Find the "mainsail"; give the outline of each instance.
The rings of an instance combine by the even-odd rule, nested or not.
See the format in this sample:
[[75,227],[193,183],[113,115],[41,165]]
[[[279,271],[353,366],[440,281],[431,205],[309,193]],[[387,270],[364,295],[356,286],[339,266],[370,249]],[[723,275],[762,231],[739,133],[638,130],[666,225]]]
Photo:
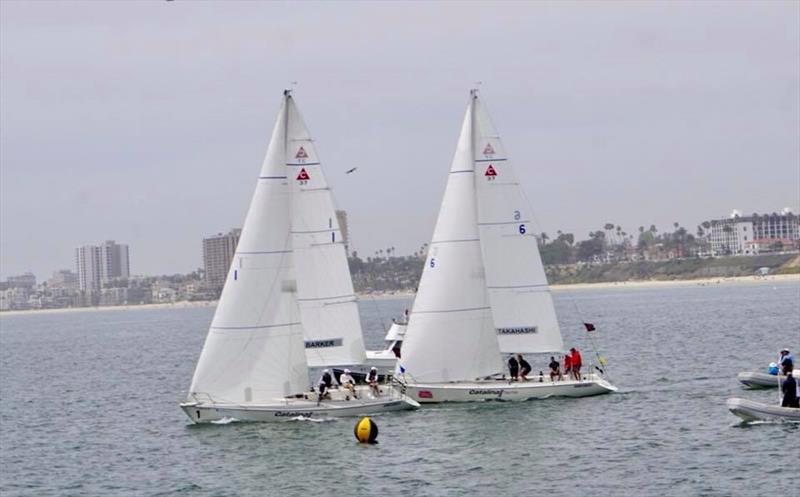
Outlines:
[[302,392],[308,386],[308,376],[299,311],[296,303],[292,256],[292,239],[290,235],[290,212],[291,196],[286,173],[287,132],[291,99],[287,91],[284,98],[233,260],[190,387],[190,395],[219,402],[242,403],[257,403]]
[[474,121],[473,140],[479,233],[493,318],[501,352],[537,353],[562,351],[563,344],[549,288],[531,222],[531,212],[511,163],[506,156],[505,149],[486,109],[481,100],[473,96]]
[[417,382],[440,382],[469,380],[499,372],[503,368],[490,310],[478,232],[474,166],[472,148],[472,130],[473,108],[471,104],[465,116],[432,240],[407,329],[403,350],[402,369]]
[[344,243],[335,212],[335,205],[331,190],[326,181],[316,149],[302,118],[293,100],[288,98],[288,125],[286,171],[291,188],[291,229],[295,271],[297,279],[297,298],[300,310],[308,362],[310,366],[348,365],[364,363],[366,357],[357,303],[349,270]]

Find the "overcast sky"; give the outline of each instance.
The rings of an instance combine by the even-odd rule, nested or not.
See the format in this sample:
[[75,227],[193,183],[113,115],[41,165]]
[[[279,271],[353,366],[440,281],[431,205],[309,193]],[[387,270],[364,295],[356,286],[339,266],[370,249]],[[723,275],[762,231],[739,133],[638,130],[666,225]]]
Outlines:
[[352,248],[365,255],[392,245],[399,254],[413,252],[431,236],[470,87],[480,79],[482,93],[536,213],[539,232],[573,231],[579,239],[610,221],[631,232],[654,223],[663,231],[678,220],[692,232],[700,221],[727,216],[734,207],[748,213],[800,208],[800,2],[410,3],[105,2],[16,2],[0,1],[0,276],[32,271],[42,280],[59,268],[74,268],[74,247],[110,239],[129,244],[133,274],[185,273],[201,266],[201,238],[242,224],[284,88],[297,81],[295,97],[314,138],[339,206],[349,211]]

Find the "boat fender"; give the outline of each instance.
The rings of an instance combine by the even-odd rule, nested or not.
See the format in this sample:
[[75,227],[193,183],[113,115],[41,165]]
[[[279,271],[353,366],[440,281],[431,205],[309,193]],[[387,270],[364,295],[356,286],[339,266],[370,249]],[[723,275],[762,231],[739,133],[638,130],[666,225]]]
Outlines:
[[354,432],[356,439],[361,443],[367,443],[372,444],[377,443],[376,441],[378,434],[378,428],[375,422],[369,417],[363,417],[355,424]]
[[777,376],[779,371],[778,368],[778,364],[772,361],[769,365],[768,371],[770,375],[775,375]]

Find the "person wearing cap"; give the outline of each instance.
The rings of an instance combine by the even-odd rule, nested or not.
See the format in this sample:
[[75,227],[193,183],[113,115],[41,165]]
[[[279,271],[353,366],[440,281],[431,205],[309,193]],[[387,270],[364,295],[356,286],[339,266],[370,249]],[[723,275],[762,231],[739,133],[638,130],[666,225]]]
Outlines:
[[331,399],[329,391],[333,385],[333,379],[328,369],[324,369],[318,383],[319,396],[318,403],[324,399]]
[[380,396],[380,390],[378,384],[378,373],[376,367],[371,367],[371,368],[367,376],[367,381],[375,397]]
[[346,389],[350,391],[354,398],[358,398],[355,389],[355,382],[354,378],[349,374],[351,373],[349,369],[344,369],[344,372],[340,375],[339,379],[339,383]]
[[781,407],[800,408],[800,401],[798,393],[798,384],[795,375],[800,375],[800,373],[793,373],[791,369],[787,372],[786,379],[783,381],[781,386],[783,395]]
[[777,363],[781,366],[783,374],[787,374],[788,372],[793,370],[794,361],[794,357],[790,353],[789,348],[785,348],[780,351],[780,355]]

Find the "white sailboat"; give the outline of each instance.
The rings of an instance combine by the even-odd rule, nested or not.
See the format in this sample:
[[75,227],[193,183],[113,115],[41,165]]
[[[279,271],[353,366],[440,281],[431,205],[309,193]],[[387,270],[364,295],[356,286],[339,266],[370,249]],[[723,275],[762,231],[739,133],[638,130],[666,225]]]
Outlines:
[[330,399],[318,401],[318,395],[309,389],[308,365],[346,364],[363,362],[365,355],[356,301],[334,210],[333,200],[312,141],[290,92],[286,91],[230,270],[194,374],[187,400],[180,406],[193,422],[200,423],[232,418],[244,421],[281,421],[295,417],[348,416],[417,408],[419,404],[393,389],[376,398],[366,393],[353,399],[346,390],[332,390]]
[[477,92],[472,90],[426,262],[406,332],[402,356],[395,375],[404,385],[404,391],[418,402],[463,402],[481,400],[522,400],[555,396],[580,397],[613,392],[617,389],[600,375],[590,371],[577,380],[509,381],[500,376],[505,367],[500,353],[536,353],[559,352],[563,349],[562,339],[535,237],[530,229],[531,213],[499,137]]

